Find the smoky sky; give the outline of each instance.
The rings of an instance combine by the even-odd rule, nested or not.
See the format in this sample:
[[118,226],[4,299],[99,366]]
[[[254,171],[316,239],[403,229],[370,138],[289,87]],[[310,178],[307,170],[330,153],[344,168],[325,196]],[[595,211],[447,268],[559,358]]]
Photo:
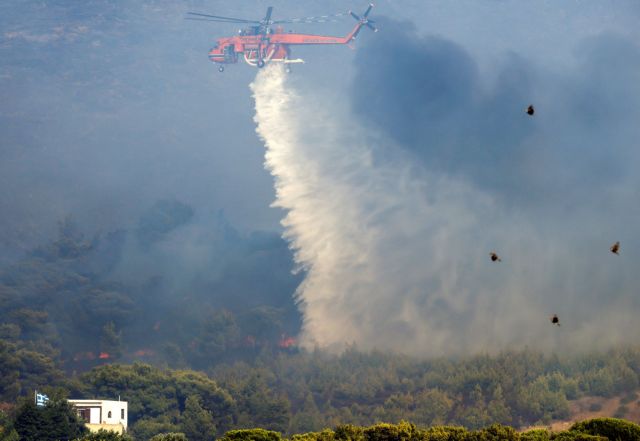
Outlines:
[[[303,345],[339,348],[354,341],[359,347],[389,349],[427,355],[498,350],[526,345],[547,350],[582,350],[635,341],[632,314],[638,309],[637,280],[633,268],[638,257],[638,178],[632,164],[637,163],[639,49],[636,41],[614,27],[570,36],[571,44],[541,48],[531,44],[492,51],[469,44],[474,34],[451,30],[456,39],[433,33],[420,23],[377,17],[380,33],[359,37],[347,103],[272,71],[259,75],[252,87],[256,101],[256,123],[268,149],[267,165],[276,179],[277,205],[285,209],[284,229],[307,276],[296,292],[304,315]],[[548,318],[555,312],[566,320],[562,333],[551,333]],[[618,239],[627,246],[623,260],[609,252],[609,246]],[[504,261],[492,263],[489,252],[497,251]],[[530,103],[538,109],[532,118],[524,112]],[[567,8],[544,14],[567,14]],[[498,12],[502,2],[490,2]]]
[[[610,32],[583,40],[577,47],[572,68],[556,71],[545,68],[512,51],[504,54],[492,70],[482,74],[474,57],[462,46],[442,37],[419,35],[410,23],[385,20],[383,24],[387,38],[369,39],[356,56],[356,72],[352,96],[353,108],[357,115],[373,127],[383,131],[431,170],[437,170],[468,179],[476,185],[522,207],[543,204],[592,203],[595,196],[602,205],[611,197],[610,191],[636,178],[628,165],[635,155],[639,131],[636,123],[639,115],[640,89],[634,79],[640,77],[640,49],[635,41]],[[393,63],[378,63],[381,53],[392,54]],[[532,118],[523,111],[532,103],[538,112]]]
[[[247,88],[256,71],[241,63],[229,67],[223,76],[206,57],[216,38],[237,34],[238,25],[184,20],[189,11],[260,20],[269,5],[274,5],[274,17],[281,19],[343,12],[352,5],[336,1],[327,2],[255,1],[251,2],[156,0],[139,2],[9,1],[0,4],[0,210],[2,258],[14,258],[56,235],[56,223],[70,214],[90,234],[134,223],[145,210],[159,199],[177,199],[193,207],[205,219],[212,219],[220,208],[231,222],[241,230],[263,229],[277,231],[282,213],[268,207],[274,197],[271,177],[262,168],[264,148],[254,134],[251,100]],[[347,22],[300,26],[307,32],[346,33],[352,25],[350,16]],[[322,63],[317,63],[311,76],[323,74]],[[340,69],[333,69],[325,78],[339,77]]]
[[[638,4],[632,1],[551,1],[379,1],[372,13],[380,32],[361,31],[352,51],[345,47],[295,48],[294,55],[305,59],[280,88],[248,89],[258,73],[245,65],[229,66],[221,76],[205,55],[217,37],[236,34],[236,26],[184,21],[187,10],[259,20],[269,4],[278,18],[364,10],[367,6],[355,1],[148,1],[137,2],[9,1],[0,4],[0,263],[13,260],[56,235],[56,224],[70,214],[87,237],[120,229],[134,233],[148,210],[163,200],[189,206],[188,220],[146,249],[130,238],[115,269],[120,279],[134,282],[164,273],[167,297],[195,286],[202,295],[216,283],[216,292],[229,292],[243,280],[253,306],[270,274],[279,274],[271,292],[288,296],[302,278],[297,297],[304,316],[306,342],[357,342],[363,347],[398,348],[410,353],[440,353],[456,343],[461,349],[488,348],[491,343],[467,337],[472,333],[485,335],[504,345],[540,338],[547,349],[595,338],[603,345],[620,341],[621,327],[637,309],[635,265],[640,257],[637,162],[639,103]],[[284,232],[304,272],[287,279],[291,264],[282,241],[273,245],[277,270],[243,250]],[[578,325],[566,342],[529,328],[553,311]],[[290,91],[297,108],[262,114],[263,131],[256,137],[256,107],[265,110]],[[219,248],[220,211],[238,235],[237,248]],[[265,143],[288,148],[286,160],[265,171]],[[301,29],[306,32],[345,35],[355,22],[348,21]],[[495,249],[503,256],[502,265],[485,272],[488,252]],[[598,337],[599,325],[620,313],[619,326]],[[295,192],[282,192],[282,174],[297,170],[299,182],[287,181]],[[622,256],[601,256],[615,239],[622,242]],[[596,325],[592,323],[599,307],[609,304]],[[233,277],[215,276],[228,263]],[[537,107],[532,119],[523,111],[529,103]]]

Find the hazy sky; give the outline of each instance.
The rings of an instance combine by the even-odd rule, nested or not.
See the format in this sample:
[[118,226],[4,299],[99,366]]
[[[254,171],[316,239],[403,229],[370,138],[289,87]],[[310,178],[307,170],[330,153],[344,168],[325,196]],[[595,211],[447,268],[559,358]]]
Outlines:
[[[285,229],[309,275],[298,293],[306,319],[305,338],[309,344],[337,345],[354,340],[365,347],[399,347],[408,352],[441,353],[453,345],[466,349],[541,341],[548,348],[585,342],[602,332],[601,345],[628,337],[628,320],[639,311],[635,265],[640,256],[637,161],[640,109],[640,4],[636,1],[537,0],[379,1],[372,14],[381,32],[362,31],[353,50],[343,47],[293,49],[304,60],[280,87],[265,77],[249,88],[257,71],[241,63],[220,74],[206,55],[215,38],[236,33],[235,26],[183,20],[187,10],[259,19],[270,4],[276,17],[286,18],[366,9],[366,2],[344,1],[25,1],[11,0],[0,3],[0,241],[5,259],[49,237],[60,219],[71,213],[88,232],[133,224],[157,199],[174,198],[193,206],[200,229],[211,225],[220,208],[238,229],[282,231],[281,221],[288,211]],[[274,179],[264,167],[265,142],[298,147],[287,161],[269,166],[277,181],[292,170],[305,171],[292,188],[306,188],[308,199],[274,193]],[[564,343],[544,330],[530,331],[554,311],[572,317],[575,325]],[[346,34],[354,24],[348,16],[343,22],[294,27],[311,33]],[[263,107],[288,92],[297,109]],[[503,264],[490,266],[487,253],[494,248],[504,256]],[[622,256],[608,255],[608,246],[621,239]],[[319,252],[315,247],[332,237],[335,250]],[[539,110],[532,119],[522,112],[530,102]],[[605,334],[595,316],[614,325]],[[263,124],[262,139],[255,134],[256,122]],[[317,180],[307,183],[309,169]]]

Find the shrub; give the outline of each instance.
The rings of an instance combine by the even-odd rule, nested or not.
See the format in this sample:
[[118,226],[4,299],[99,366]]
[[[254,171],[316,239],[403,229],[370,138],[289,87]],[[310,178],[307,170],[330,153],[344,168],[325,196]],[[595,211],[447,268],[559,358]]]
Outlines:
[[292,436],[291,441],[333,441],[335,438],[335,434],[331,429],[326,429],[320,432],[312,432],[301,434],[296,434]]
[[568,431],[564,431],[557,434],[552,435],[551,438],[552,441],[609,441],[609,439],[605,437],[601,436],[587,434],[585,433]]
[[435,426],[421,432],[421,441],[464,441],[469,432],[465,428],[461,427],[449,426]]
[[87,434],[80,438],[80,441],[134,441],[131,437],[125,434],[122,435],[115,432],[101,429],[99,431]]
[[281,441],[281,437],[280,433],[274,431],[270,431],[263,429],[244,429],[240,430],[233,430],[226,432],[222,438],[220,438],[220,441]]
[[628,411],[629,410],[627,406],[623,405],[620,405],[614,414],[614,417],[617,418],[624,418]]
[[620,402],[622,404],[628,404],[637,400],[638,398],[638,396],[636,392],[631,392],[622,397],[622,398]]
[[606,437],[610,440],[640,440],[640,426],[631,422],[620,419],[612,418],[596,418],[574,424],[569,431],[579,432]]
[[367,441],[408,441],[412,439],[417,432],[415,425],[403,421],[398,424],[393,424],[381,423],[364,429],[364,439]]
[[364,439],[363,428],[358,426],[356,426],[349,424],[337,426],[334,431],[334,439],[342,441],[361,441]]
[[520,441],[550,441],[550,434],[548,430],[544,429],[534,429],[526,432],[520,433]]
[[493,425],[475,432],[479,435],[479,439],[483,440],[492,441],[518,441],[519,436],[515,429],[509,426],[505,426],[500,424],[493,424]]
[[178,433],[172,432],[174,433],[170,433],[158,434],[152,437],[149,441],[188,441],[184,433]]

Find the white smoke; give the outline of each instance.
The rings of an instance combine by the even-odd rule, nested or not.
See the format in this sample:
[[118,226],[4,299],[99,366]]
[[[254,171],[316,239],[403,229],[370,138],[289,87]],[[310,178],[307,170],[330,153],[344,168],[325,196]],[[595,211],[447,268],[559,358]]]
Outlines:
[[[251,87],[255,99],[257,131],[266,144],[265,165],[275,178],[276,205],[287,212],[282,222],[299,266],[306,271],[306,277],[296,293],[305,319],[300,343],[305,346],[339,349],[354,342],[360,349],[390,349],[406,353],[431,355],[498,350],[521,345],[550,349],[602,346],[621,341],[640,330],[628,301],[620,299],[595,316],[591,307],[583,310],[570,306],[591,301],[582,297],[585,285],[611,278],[600,274],[590,277],[584,260],[576,257],[570,245],[556,246],[551,238],[543,239],[533,223],[504,212],[488,195],[450,178],[426,173],[395,150],[386,148],[383,143],[353,124],[346,110],[319,97],[305,98],[289,84],[282,66],[272,66],[260,72]],[[560,313],[562,328],[553,327],[548,320],[550,313]],[[502,263],[491,263],[488,253],[494,249],[505,258]],[[615,325],[608,321],[615,316]]]

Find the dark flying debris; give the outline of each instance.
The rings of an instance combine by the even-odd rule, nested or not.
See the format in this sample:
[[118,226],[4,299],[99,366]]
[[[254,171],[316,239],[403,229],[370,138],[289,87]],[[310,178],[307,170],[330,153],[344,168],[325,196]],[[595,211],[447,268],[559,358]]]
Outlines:
[[617,241],[610,247],[610,251],[615,254],[618,255],[619,253],[620,243],[621,242]]
[[550,319],[551,323],[556,325],[559,326],[560,326],[559,319],[557,315],[558,314],[553,314]]
[[531,116],[534,115],[535,111],[534,107],[533,105],[529,105],[527,109],[526,108],[526,113]]
[[501,258],[494,252],[491,252],[490,255],[491,260],[494,262],[499,261],[497,262],[501,262]]

